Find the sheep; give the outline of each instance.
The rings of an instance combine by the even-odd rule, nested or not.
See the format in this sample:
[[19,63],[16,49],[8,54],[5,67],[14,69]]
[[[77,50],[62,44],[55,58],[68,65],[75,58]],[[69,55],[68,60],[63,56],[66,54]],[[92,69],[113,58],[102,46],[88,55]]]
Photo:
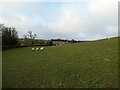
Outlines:
[[59,44],[60,47],[62,44]]
[[32,48],[32,51],[36,50],[34,49],[36,48]]
[[58,44],[55,45],[58,46]]
[[43,50],[44,48],[45,47],[41,47],[40,50]]
[[36,51],[40,49],[38,48],[36,48]]

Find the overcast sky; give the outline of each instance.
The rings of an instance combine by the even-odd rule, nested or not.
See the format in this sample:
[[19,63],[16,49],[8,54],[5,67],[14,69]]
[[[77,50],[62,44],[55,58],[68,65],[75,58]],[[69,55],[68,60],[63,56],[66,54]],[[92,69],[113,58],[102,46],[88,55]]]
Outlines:
[[[0,5],[0,23],[4,24],[6,26],[11,26],[15,27],[18,32],[19,37],[24,37],[22,36],[28,32],[30,30],[37,34],[37,38],[44,39],[60,38],[65,39],[87,40],[93,40],[105,38],[107,37],[118,36],[118,1],[120,0],[80,0],[75,2],[74,0],[68,0],[65,2],[58,0],[50,0],[47,2],[48,0],[42,0],[40,3],[35,0],[36,2],[1,2]],[[3,0],[6,1],[10,1],[8,0]]]

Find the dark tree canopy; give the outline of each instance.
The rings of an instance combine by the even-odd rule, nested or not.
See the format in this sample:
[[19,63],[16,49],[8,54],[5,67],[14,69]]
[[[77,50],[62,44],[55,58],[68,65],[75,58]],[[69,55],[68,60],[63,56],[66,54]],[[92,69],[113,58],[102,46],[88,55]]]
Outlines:
[[2,44],[3,48],[5,46],[13,46],[17,45],[18,41],[18,35],[16,29],[13,27],[7,27],[3,25],[1,26],[0,24],[1,28],[0,26],[0,31],[2,31]]

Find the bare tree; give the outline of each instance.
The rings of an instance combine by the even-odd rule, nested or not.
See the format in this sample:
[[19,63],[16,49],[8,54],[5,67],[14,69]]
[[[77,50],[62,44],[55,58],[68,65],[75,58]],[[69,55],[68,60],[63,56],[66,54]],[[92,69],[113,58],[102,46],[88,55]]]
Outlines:
[[37,36],[37,34],[33,34],[32,39],[33,41]]
[[32,39],[32,31],[28,31],[28,35],[29,39]]
[[27,35],[24,35],[24,36],[25,39],[29,39],[30,43],[31,46],[33,44],[33,40],[38,36],[35,34],[34,35],[32,31],[28,31]]
[[23,35],[24,39],[28,39],[27,36],[28,35]]

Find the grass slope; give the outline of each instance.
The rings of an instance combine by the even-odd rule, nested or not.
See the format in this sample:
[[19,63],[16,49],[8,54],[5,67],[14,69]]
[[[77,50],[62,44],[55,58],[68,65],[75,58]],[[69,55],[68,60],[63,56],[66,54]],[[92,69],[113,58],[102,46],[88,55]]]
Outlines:
[[69,44],[62,46],[56,46],[46,47],[44,51],[31,51],[31,48],[22,48],[7,50],[3,51],[3,88],[92,88],[106,88],[110,87],[113,88],[117,88],[118,86],[118,38],[112,38],[114,39],[107,40],[103,40],[99,41],[74,44]]
[[2,50],[0,50],[0,89],[2,89]]

